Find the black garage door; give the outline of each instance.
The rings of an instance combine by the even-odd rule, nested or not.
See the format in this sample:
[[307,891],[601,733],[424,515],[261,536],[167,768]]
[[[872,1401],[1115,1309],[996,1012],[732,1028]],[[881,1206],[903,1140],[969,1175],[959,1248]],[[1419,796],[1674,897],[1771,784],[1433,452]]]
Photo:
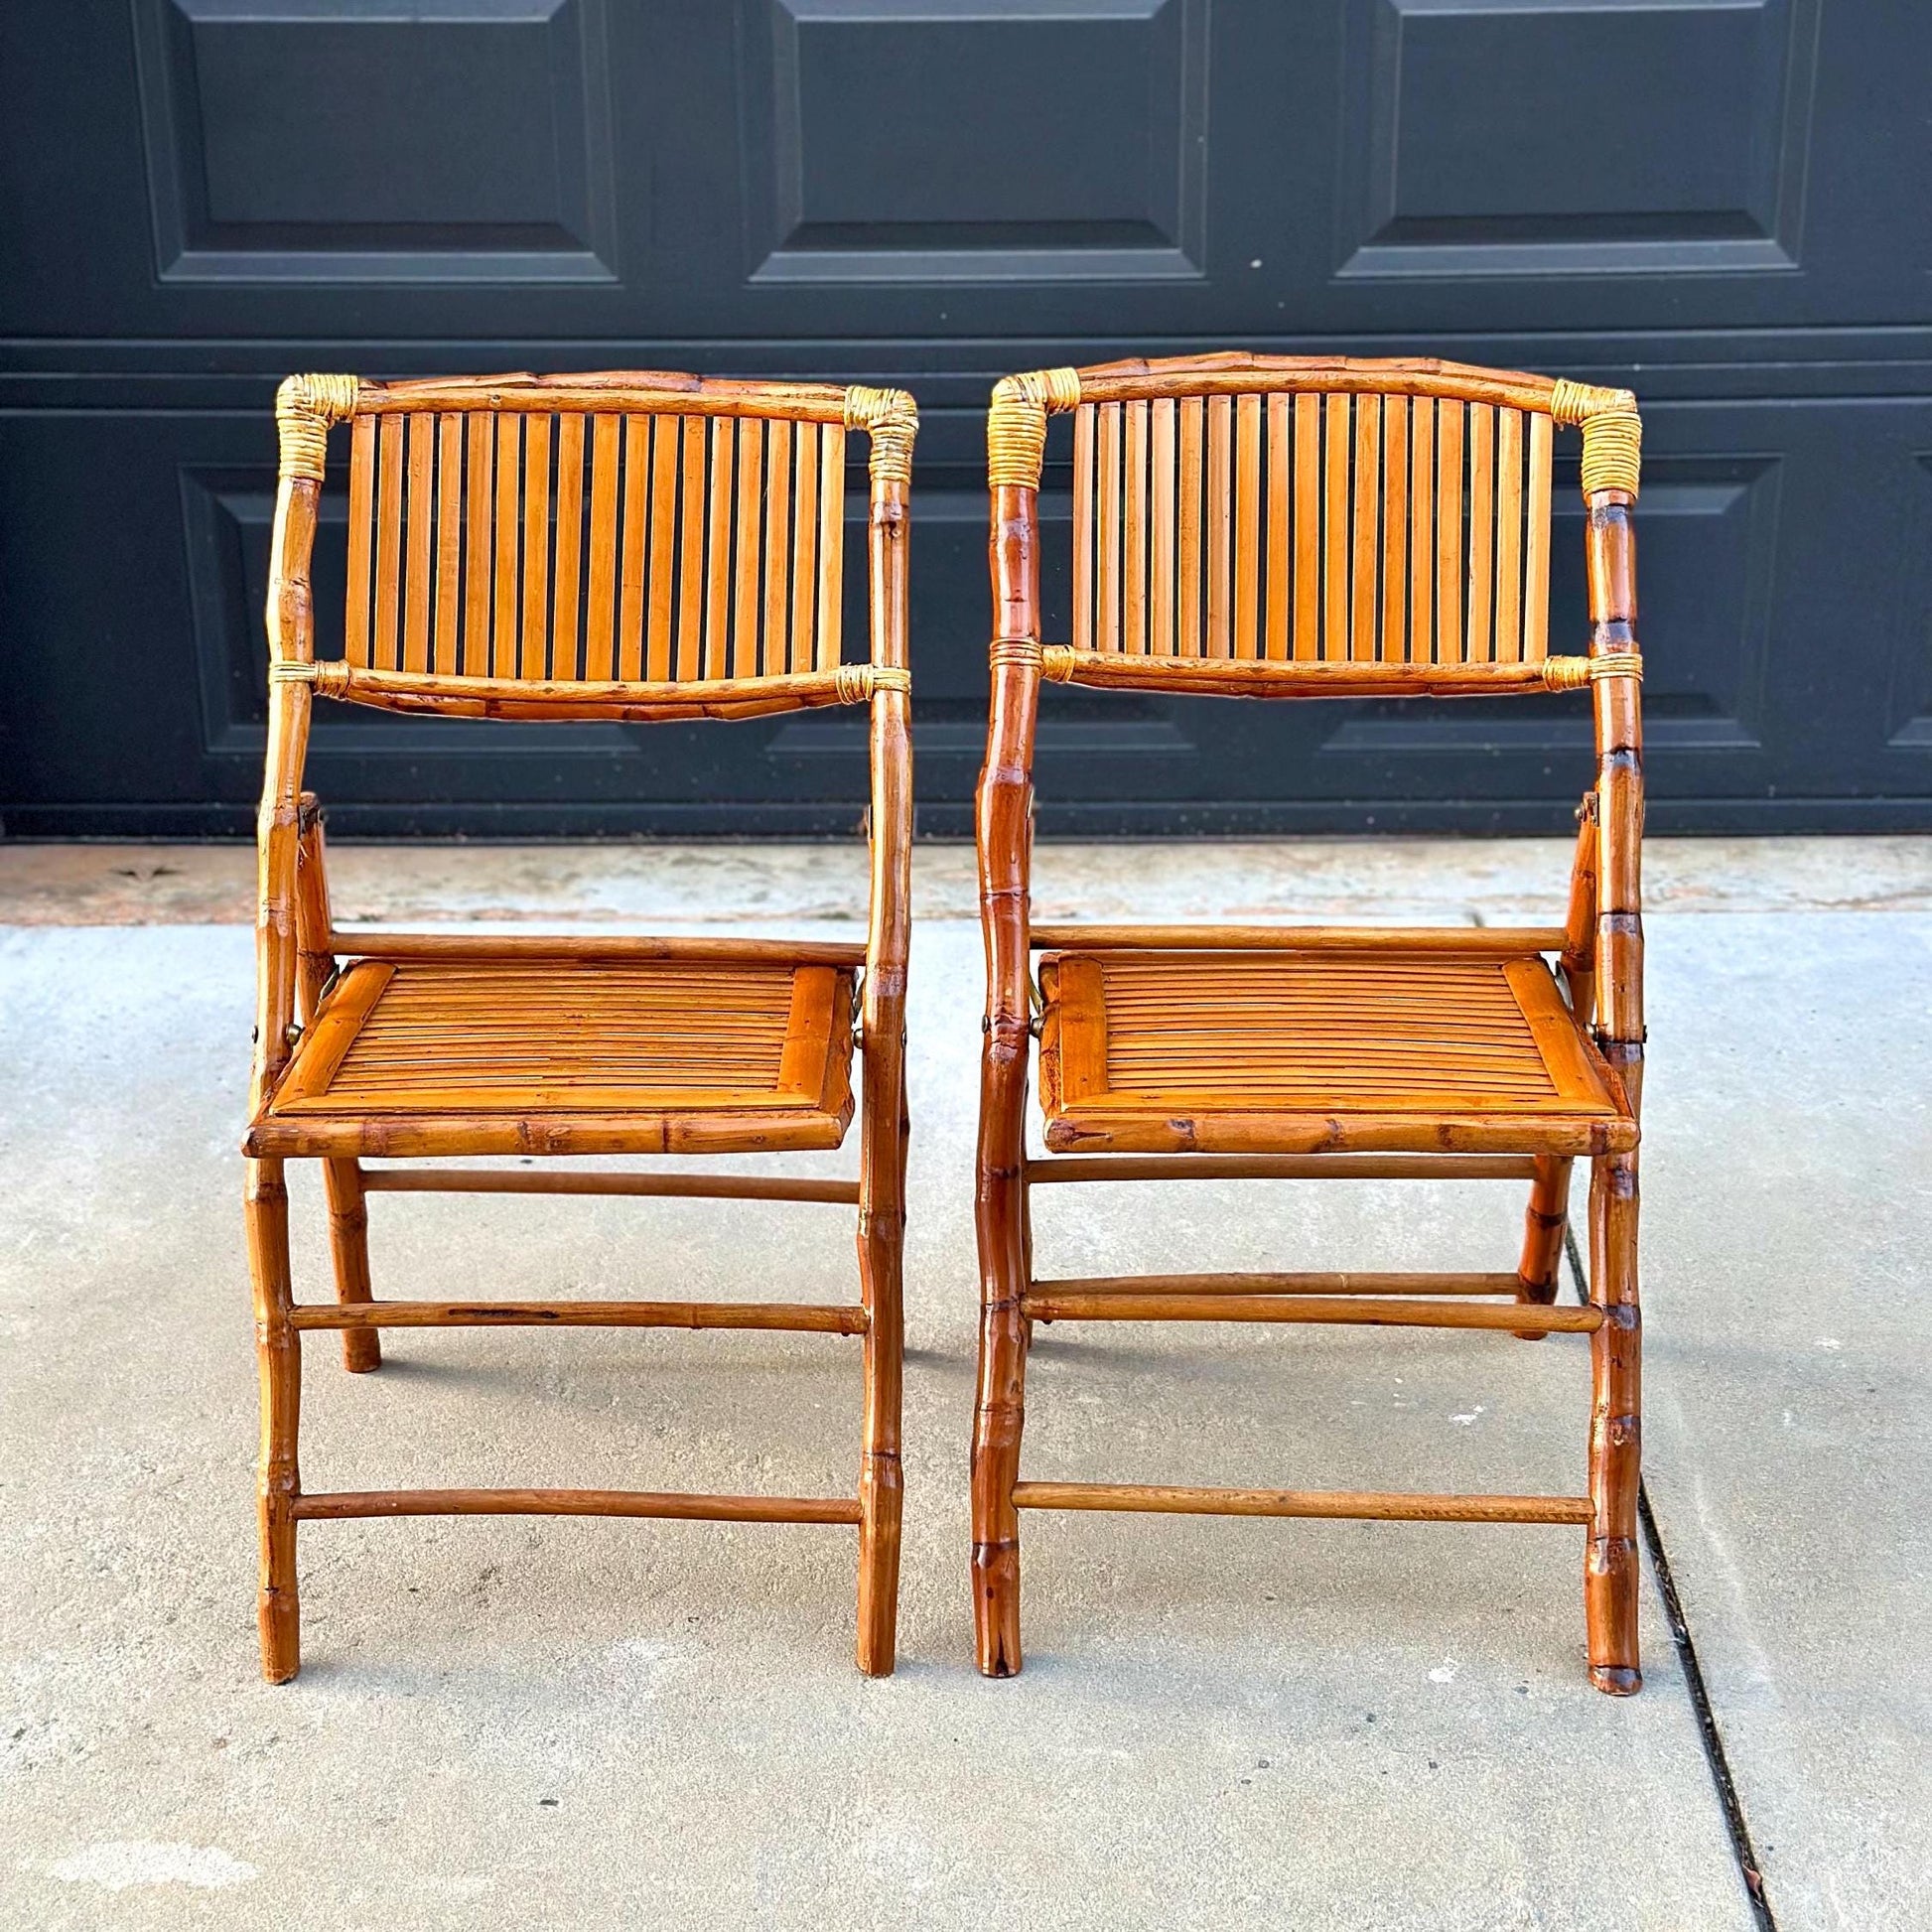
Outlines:
[[[1926,207],[1932,205],[1932,8],[1904,0],[14,0],[0,12],[0,802],[11,834],[239,833],[258,782],[273,381],[292,367],[391,374],[632,365],[903,382],[920,397],[913,643],[922,830],[960,832],[979,752],[986,619],[980,407],[1007,369],[1212,346],[1445,354],[1634,386],[1647,411],[1642,546],[1654,824],[1669,829],[1899,828],[1932,824],[1932,407]],[[1042,739],[1042,822],[1049,831],[1557,827],[1586,776],[1579,708],[1176,706],[1053,693]],[[805,717],[738,727],[498,729],[336,713],[318,730],[313,769],[342,831],[526,834],[829,830],[851,824],[862,779],[857,720]],[[1575,512],[1559,535],[1555,635],[1582,622]],[[324,621],[341,568],[341,521],[323,532]],[[1049,467],[1044,515],[1065,518],[1065,474]]]

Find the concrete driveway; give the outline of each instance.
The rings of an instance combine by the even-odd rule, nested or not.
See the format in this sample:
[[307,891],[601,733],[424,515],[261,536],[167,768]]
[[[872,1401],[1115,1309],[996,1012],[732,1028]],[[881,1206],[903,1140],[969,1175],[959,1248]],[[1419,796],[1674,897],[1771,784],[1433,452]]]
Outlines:
[[[0,848],[0,1925],[25,1927],[928,1927],[1916,1929],[1932,1923],[1932,1601],[1927,1592],[1932,1348],[1932,841],[1652,842],[1645,1175],[1646,1463],[1652,1542],[1642,1697],[1609,1701],[1587,1686],[1575,1530],[1035,1515],[1027,1522],[1027,1673],[995,1685],[972,1672],[965,1498],[975,1312],[970,1162],[982,979],[967,852],[921,850],[913,968],[906,1535],[898,1675],[855,1675],[849,1531],[502,1518],[312,1525],[302,1534],[305,1671],[282,1690],[258,1682],[252,1629],[254,1377],[236,1155],[251,1021],[250,855],[228,848]],[[1449,1333],[1168,1326],[1042,1330],[1029,1384],[1028,1474],[1043,1477],[1480,1489],[1579,1486],[1588,1395],[1584,1345]],[[378,1376],[344,1376],[329,1341],[308,1350],[303,1468],[313,1486],[494,1482],[811,1491],[853,1481],[856,1360],[838,1337],[472,1329],[388,1336]],[[378,1294],[849,1296],[852,1224],[838,1207],[384,1195],[372,1204]],[[1202,1183],[1060,1190],[1040,1203],[1041,1271],[1513,1265],[1519,1185]],[[569,918],[666,928],[843,930],[863,899],[860,855],[836,848],[343,850],[336,855],[339,918]],[[1041,848],[1043,912],[1513,921],[1561,905],[1565,843],[1501,842]],[[299,1288],[327,1293],[318,1186],[294,1176]],[[795,1169],[849,1173],[851,1148]]]

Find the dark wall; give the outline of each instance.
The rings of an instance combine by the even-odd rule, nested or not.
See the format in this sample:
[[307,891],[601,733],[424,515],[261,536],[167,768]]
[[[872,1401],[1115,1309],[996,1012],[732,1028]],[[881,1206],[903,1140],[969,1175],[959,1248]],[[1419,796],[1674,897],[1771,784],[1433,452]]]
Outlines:
[[[1007,369],[1217,346],[1445,354],[1633,386],[1647,418],[1641,546],[1653,824],[1661,829],[1892,829],[1932,825],[1932,323],[1928,305],[1932,10],[1907,0],[446,0],[433,10],[362,0],[27,0],[0,9],[0,815],[11,834],[241,832],[259,779],[265,540],[273,490],[272,385],[292,367],[371,374],[651,365],[906,383],[923,409],[915,497],[913,649],[922,829],[960,832],[980,748],[987,616],[980,410]],[[1053,692],[1041,736],[1046,830],[1558,828],[1587,775],[1583,706],[1176,706]],[[824,831],[851,825],[863,785],[859,719],[820,715],[727,728],[493,728],[330,711],[311,765],[342,832]],[[1575,648],[1583,611],[1573,465],[1562,467],[1552,647]],[[318,558],[324,624],[340,602],[341,498]],[[1057,442],[1042,507],[1050,524],[1068,509]]]

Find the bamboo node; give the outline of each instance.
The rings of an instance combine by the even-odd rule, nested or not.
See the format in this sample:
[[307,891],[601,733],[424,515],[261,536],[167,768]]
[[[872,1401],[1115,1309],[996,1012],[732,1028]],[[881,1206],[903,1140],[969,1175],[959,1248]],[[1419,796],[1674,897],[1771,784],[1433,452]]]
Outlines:
[[844,421],[847,428],[864,431],[871,441],[870,474],[874,483],[894,482],[910,486],[912,447],[917,429],[917,408],[911,395],[903,390],[853,385],[845,390]]
[[278,389],[275,406],[280,451],[279,474],[282,479],[322,481],[325,471],[328,427],[347,418],[354,412],[359,386],[356,376],[336,374],[296,374],[285,379]]
[[1543,676],[1546,687],[1553,691],[1573,690],[1602,679],[1627,676],[1641,680],[1643,673],[1642,657],[1638,651],[1604,651],[1592,656],[1557,656],[1544,659]]
[[1037,488],[1043,465],[1047,414],[1069,411],[1080,404],[1079,372],[1069,366],[1006,376],[995,386],[987,420],[989,487]]

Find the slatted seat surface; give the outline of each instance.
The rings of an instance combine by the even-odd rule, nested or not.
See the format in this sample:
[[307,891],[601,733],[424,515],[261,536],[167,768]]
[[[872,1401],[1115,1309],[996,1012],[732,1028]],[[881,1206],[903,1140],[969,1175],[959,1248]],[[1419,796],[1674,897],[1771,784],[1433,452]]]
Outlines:
[[1108,950],[1050,953],[1042,958],[1041,1087],[1050,1150],[1198,1151],[1489,1148],[1542,1153],[1634,1142],[1634,1127],[1602,1063],[1570,1013],[1544,960],[1402,950],[1399,946],[1367,952]]
[[439,1127],[450,1130],[451,1151],[481,1152],[476,1135],[500,1116],[512,1151],[531,1151],[530,1124],[548,1151],[645,1151],[691,1147],[836,1147],[851,1117],[852,976],[841,968],[766,958],[677,960],[550,957],[483,957],[357,961],[344,972],[301,1040],[282,1081],[250,1133],[257,1151],[340,1153],[346,1138],[362,1149],[435,1153]]

